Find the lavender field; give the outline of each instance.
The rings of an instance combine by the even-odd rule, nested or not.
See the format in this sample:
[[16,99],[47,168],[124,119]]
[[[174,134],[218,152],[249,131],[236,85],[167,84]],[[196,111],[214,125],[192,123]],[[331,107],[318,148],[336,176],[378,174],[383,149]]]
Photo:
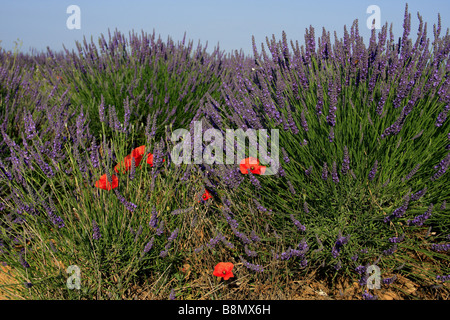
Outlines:
[[[448,299],[450,295],[450,185],[448,170],[450,162],[450,30],[441,30],[440,16],[433,24],[411,14],[406,6],[402,38],[395,37],[387,22],[366,41],[360,35],[358,21],[343,27],[344,37],[339,39],[333,30],[305,29],[304,39],[290,39],[288,34],[268,36],[265,43],[253,43],[253,56],[245,56],[242,51],[224,52],[218,47],[208,53],[206,46],[187,39],[177,42],[144,31],[124,34],[117,30],[77,45],[77,50],[28,54],[0,50],[0,225],[1,297],[15,299],[212,299]],[[275,175],[262,174],[270,166],[260,156],[254,166],[237,157],[234,164],[175,163],[171,152],[176,144],[170,135],[179,128],[188,130],[192,141],[207,130],[249,129],[279,132],[280,164]],[[78,288],[68,286],[69,266],[79,269]],[[379,286],[374,288],[370,271],[376,268],[380,271]],[[411,30],[411,19],[419,19],[419,30]],[[194,131],[194,123],[201,121],[203,132]],[[234,143],[230,147],[247,150],[250,146]],[[210,143],[202,142],[203,152]]]

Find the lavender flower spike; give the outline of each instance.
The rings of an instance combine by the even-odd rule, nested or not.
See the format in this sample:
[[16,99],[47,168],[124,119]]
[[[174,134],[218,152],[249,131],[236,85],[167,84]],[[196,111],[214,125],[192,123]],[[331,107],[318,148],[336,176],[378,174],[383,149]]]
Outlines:
[[378,166],[378,162],[376,159],[375,162],[370,172],[369,173],[369,177],[368,175],[369,181],[373,181],[373,180],[375,177],[377,170]]
[[100,239],[101,237],[101,235],[99,227],[95,220],[92,220],[93,232],[93,239],[96,240]]

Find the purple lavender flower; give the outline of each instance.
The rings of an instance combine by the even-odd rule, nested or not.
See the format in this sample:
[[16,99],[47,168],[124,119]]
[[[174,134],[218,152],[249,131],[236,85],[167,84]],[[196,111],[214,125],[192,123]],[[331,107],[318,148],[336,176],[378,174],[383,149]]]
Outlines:
[[258,200],[254,199],[253,200],[254,204],[255,202],[256,208],[257,210],[262,213],[268,213],[270,214],[272,210],[266,208],[259,203]]
[[241,256],[239,256],[240,259],[243,264],[246,268],[255,272],[263,272],[264,270],[264,268],[262,266],[255,264],[250,263]]
[[323,91],[322,87],[319,82],[317,85],[317,97],[316,112],[319,117],[322,113],[323,107]]
[[247,244],[246,246],[245,244],[244,249],[244,250],[247,256],[252,257],[257,257],[257,252],[249,249]]
[[365,300],[377,300],[377,295],[373,295],[367,292],[367,290],[363,293],[362,298]]
[[25,131],[28,140],[32,140],[37,134],[36,127],[36,125],[31,114],[29,113],[27,113],[24,117]]
[[442,252],[450,251],[450,243],[446,244],[433,244],[432,243],[431,248],[433,251]]
[[172,242],[173,241],[177,238],[179,230],[179,228],[176,228],[171,234],[168,239],[168,242]]
[[93,232],[93,238],[94,240],[98,240],[102,237],[100,231],[99,227],[95,220],[92,220]]
[[350,163],[348,150],[347,146],[344,146],[344,156],[341,171],[343,175],[346,175],[349,170],[349,165]]
[[308,207],[308,203],[305,201],[303,205],[303,208],[305,213],[309,213],[310,212]]
[[25,268],[30,268],[30,266],[28,262],[27,262],[23,256],[22,252],[19,256],[19,261],[21,265]]
[[99,163],[98,150],[95,139],[94,138],[92,143],[91,150],[91,161],[93,168],[95,168],[99,167]]
[[153,206],[151,220],[150,218],[149,226],[152,228],[156,228],[158,223],[157,213],[156,208],[157,207]]
[[324,161],[322,173],[322,178],[323,180],[327,180],[328,176],[328,169],[326,161],[325,163]]
[[150,241],[145,245],[144,249],[144,253],[148,253],[151,249],[153,247],[154,241],[155,240],[153,236]]
[[446,200],[444,200],[440,208],[440,210],[445,210],[446,208]]
[[339,179],[337,171],[337,165],[335,161],[334,160],[332,167],[332,179],[335,184],[339,183]]
[[290,191],[294,196],[296,193],[295,189],[291,181],[289,180],[287,180],[287,183]]
[[392,255],[397,249],[397,244],[394,244],[391,248],[384,250],[383,249],[383,254],[387,256],[390,255]]
[[307,169],[305,171],[305,175],[308,176],[312,173],[313,166],[312,165]]
[[282,146],[281,151],[282,149],[283,159],[286,164],[290,162],[289,156],[288,155],[285,149]]
[[362,265],[360,265],[356,267],[355,270],[357,273],[361,275],[366,273],[366,267]]
[[373,180],[375,177],[377,170],[378,166],[378,162],[376,159],[375,162],[370,172],[369,173],[369,177],[368,175],[369,181],[373,181]]
[[258,236],[254,230],[252,230],[251,234],[250,232],[250,237],[253,242],[257,242],[261,241],[261,238]]
[[194,207],[191,207],[183,209],[179,208],[181,209],[176,209],[171,212],[172,215],[177,215],[190,212],[191,211],[195,208]]
[[250,170],[249,168],[248,170],[248,174],[250,182],[251,180],[252,185],[258,189],[261,189],[261,185],[259,181]]
[[389,278],[385,278],[382,280],[383,284],[389,285],[393,283],[397,278],[397,276],[395,275]]
[[437,171],[431,178],[432,181],[434,181],[438,179],[442,176],[444,175],[450,164],[450,153],[448,153],[446,157],[442,160],[441,159],[440,163],[436,166],[433,168],[438,170]]
[[408,173],[405,178],[402,179],[402,181],[407,181],[411,179],[413,175],[417,172],[420,166],[420,163],[416,165],[411,171],[411,172]]
[[439,114],[435,124],[437,127],[441,127],[443,123],[444,123],[447,118],[447,114],[450,109],[450,105],[446,105],[444,108],[444,110]]
[[332,249],[332,255],[335,259],[338,255],[339,256],[341,248],[346,244],[347,244],[350,237],[350,235],[349,235],[345,237],[341,236],[339,236],[334,245]]
[[399,237],[393,237],[389,238],[389,242],[394,243],[399,243],[403,241],[405,237],[405,234],[403,234]]
[[329,125],[334,127],[336,124],[337,96],[337,86],[335,82],[332,82],[331,86],[330,101],[329,109],[329,113],[326,118],[327,122]]
[[211,250],[215,248],[216,246],[224,237],[223,235],[219,233],[216,237],[210,239],[207,245]]
[[300,223],[297,219],[294,218],[293,214],[290,214],[290,218],[294,224],[297,228],[298,231],[306,231],[306,227]]
[[173,288],[170,292],[169,296],[169,300],[175,300],[175,292]]
[[411,200],[412,199],[408,196],[406,196],[402,205],[394,210],[391,215],[387,216],[384,218],[384,222],[386,223],[392,220],[392,218],[400,218],[406,211],[408,207]]
[[126,209],[132,212],[137,208],[137,205],[133,203],[128,201],[123,197],[118,190],[119,189],[114,189],[114,192],[116,196],[123,205],[124,205]]
[[426,219],[427,220],[431,215],[431,213],[433,208],[433,204],[431,203],[427,210],[424,214],[417,216],[414,219],[406,221],[408,225],[411,225],[422,226]]
[[162,235],[164,231],[164,227],[165,221],[163,220],[161,220],[158,228],[156,231],[156,235],[160,236],[161,235]]
[[102,94],[101,96],[101,102],[99,108],[99,114],[100,122],[103,123],[105,122],[105,111],[104,98]]
[[331,144],[334,140],[335,136],[334,132],[334,128],[332,127],[331,126],[329,135],[328,139]]
[[308,132],[309,128],[308,129],[308,124],[306,120],[304,110],[302,110],[301,113],[300,118],[301,116],[301,124],[302,128],[306,131],[304,132]]
[[412,195],[410,201],[416,201],[420,199],[426,192],[427,191],[427,187],[423,188],[425,189],[420,190]]
[[436,280],[444,282],[449,281],[450,281],[450,274],[448,275],[438,275],[436,276]]

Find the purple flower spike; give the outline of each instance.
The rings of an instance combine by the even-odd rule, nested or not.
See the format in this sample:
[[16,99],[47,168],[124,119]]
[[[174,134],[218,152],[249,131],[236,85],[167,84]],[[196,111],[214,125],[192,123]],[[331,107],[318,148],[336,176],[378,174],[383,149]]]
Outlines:
[[378,166],[378,162],[376,159],[375,162],[370,172],[369,173],[369,177],[368,175],[369,181],[373,181],[373,180],[375,177],[377,170]]

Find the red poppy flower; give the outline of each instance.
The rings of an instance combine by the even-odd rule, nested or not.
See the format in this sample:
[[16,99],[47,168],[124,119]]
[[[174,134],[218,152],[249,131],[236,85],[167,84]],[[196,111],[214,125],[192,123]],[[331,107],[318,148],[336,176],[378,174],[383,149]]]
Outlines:
[[129,171],[132,165],[132,158],[135,158],[135,162],[136,168],[140,163],[144,155],[145,151],[145,147],[144,145],[134,149],[133,150],[130,155],[127,155],[122,162],[115,166],[114,170],[118,173],[120,168],[123,168],[124,170],[123,172]]
[[[153,166],[153,154],[149,154],[146,161],[148,165],[149,163],[152,168]],[[165,162],[165,159],[163,159],[163,162]]]
[[201,200],[198,201],[199,203],[202,200],[205,201],[211,198],[213,198],[209,192],[207,192],[209,191],[205,189],[205,191],[203,195],[202,196]]
[[[132,150],[131,154],[130,154],[126,156],[122,162],[115,166],[114,170],[118,173],[119,169],[123,168],[124,170],[123,172],[129,171],[132,165],[132,159],[135,158],[135,166],[138,167],[145,153],[145,145],[143,145]],[[153,154],[149,153],[146,160],[147,164],[150,164],[151,167],[153,167]],[[165,161],[163,158],[163,162]]]
[[248,157],[250,158],[243,159],[240,164],[240,170],[242,174],[247,174],[249,169],[251,173],[256,174],[264,174],[266,167],[259,164],[259,160],[258,159],[253,157]]
[[223,277],[224,280],[228,280],[229,278],[234,277],[232,270],[234,266],[233,263],[227,262],[219,262],[215,267],[213,274],[214,275],[218,277]]
[[118,178],[114,175],[112,175],[112,183],[109,182],[105,173],[104,176],[103,174],[97,182],[96,180],[95,187],[106,190],[108,190],[108,191],[117,187],[118,187]]

